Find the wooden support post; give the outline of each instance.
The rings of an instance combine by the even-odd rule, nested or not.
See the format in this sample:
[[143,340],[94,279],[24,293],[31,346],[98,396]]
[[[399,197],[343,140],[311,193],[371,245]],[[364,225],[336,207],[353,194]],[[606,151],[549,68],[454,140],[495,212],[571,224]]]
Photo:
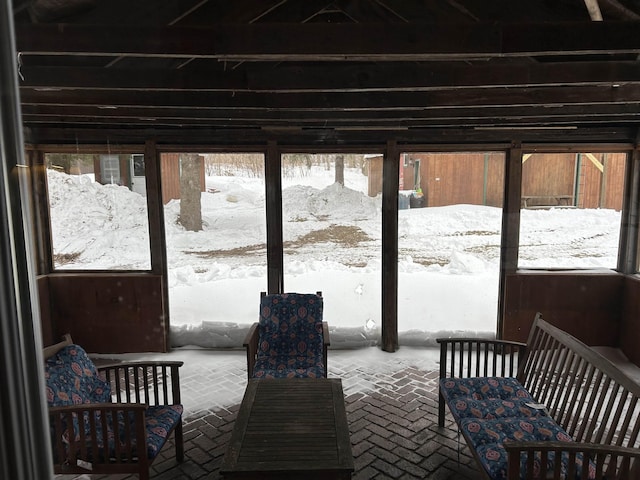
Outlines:
[[161,275],[162,281],[162,296],[164,320],[163,325],[163,345],[164,351],[169,351],[170,347],[169,333],[170,329],[169,296],[167,251],[164,217],[164,211],[162,197],[162,181],[160,156],[154,140],[146,140],[145,145],[144,156],[147,211],[149,226],[149,238],[151,265],[152,274]]
[[388,141],[383,161],[382,214],[382,350],[393,353],[398,347],[397,289],[398,285],[398,207],[400,152],[395,141]]
[[268,294],[284,293],[283,262],[282,192],[281,155],[276,141],[270,141],[267,146],[265,161],[265,187],[267,254],[267,270]]
[[156,274],[166,274],[167,265],[166,254],[166,241],[164,233],[164,215],[162,199],[162,191],[160,161],[160,155],[156,148],[156,142],[148,139],[145,143],[144,155],[146,194],[149,226],[151,265],[152,272]]
[[523,160],[521,142],[513,142],[512,147],[508,150],[505,162],[504,188],[502,218],[501,247],[499,281],[497,332],[498,339],[503,338],[504,320],[506,315],[504,302],[506,285],[506,275],[516,272],[518,260],[521,198],[522,168]]
[[51,228],[46,168],[44,154],[41,150],[27,150],[25,159],[30,170],[30,181],[32,192],[32,208],[34,213],[33,226],[35,234],[34,238],[36,250],[36,275],[43,275],[49,274],[53,269],[53,258],[51,240]]
[[619,246],[618,264],[617,268],[621,273],[630,274],[635,274],[638,269],[638,251],[639,247],[638,243],[640,222],[640,146],[636,145],[634,149],[627,159],[627,165],[625,171],[625,179],[621,227]]

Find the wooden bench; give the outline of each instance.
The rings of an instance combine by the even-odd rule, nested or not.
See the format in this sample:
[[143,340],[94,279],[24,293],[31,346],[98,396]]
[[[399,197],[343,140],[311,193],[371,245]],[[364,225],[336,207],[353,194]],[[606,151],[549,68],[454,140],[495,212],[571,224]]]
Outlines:
[[546,322],[537,314],[526,344],[508,341],[473,339],[437,339],[441,349],[440,364],[439,427],[445,426],[445,403],[486,478],[494,479],[547,478],[640,479],[639,421],[640,411],[640,386],[604,357],[574,337]]
[[539,208],[562,207],[567,207],[574,206],[574,195],[523,195],[521,198],[521,208]]

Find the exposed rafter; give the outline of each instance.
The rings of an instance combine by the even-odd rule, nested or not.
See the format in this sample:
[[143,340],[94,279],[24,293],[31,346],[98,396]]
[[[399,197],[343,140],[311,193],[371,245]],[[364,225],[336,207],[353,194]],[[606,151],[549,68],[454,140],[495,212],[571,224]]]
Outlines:
[[521,24],[421,25],[413,24],[397,28],[379,26],[384,35],[371,35],[372,25],[319,24],[287,25],[260,24],[246,25],[220,25],[209,28],[153,27],[107,27],[67,25],[17,25],[17,48],[22,54],[49,55],[119,56],[211,59],[253,61],[416,61],[485,59],[494,57],[569,56],[600,54],[640,53],[640,22],[609,23],[594,24]]
[[602,21],[603,19],[599,4],[598,5],[598,0],[584,0],[586,6],[589,13],[590,18],[594,21]]
[[[114,0],[64,18],[65,23],[32,23],[16,9],[16,44],[22,60],[20,90],[24,121],[30,142],[109,139],[165,138],[182,143],[209,138],[211,142],[257,141],[320,142],[377,142],[390,136],[403,141],[494,140],[509,141],[509,135],[526,131],[528,137],[547,141],[562,134],[573,139],[634,139],[640,122],[640,20],[627,21],[638,14],[615,0],[564,0],[557,2],[494,0],[442,0],[434,3],[421,0],[193,0],[172,2]],[[604,21],[590,21],[586,5],[596,20],[598,6]]]

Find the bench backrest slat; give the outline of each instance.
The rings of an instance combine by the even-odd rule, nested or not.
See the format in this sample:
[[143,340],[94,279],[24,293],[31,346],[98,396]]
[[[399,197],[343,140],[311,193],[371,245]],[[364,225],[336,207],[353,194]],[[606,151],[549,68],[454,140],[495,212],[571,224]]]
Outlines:
[[563,350],[562,361],[560,365],[560,370],[562,374],[556,376],[556,382],[554,386],[555,391],[553,401],[548,403],[549,409],[552,415],[557,418],[563,418],[566,407],[568,395],[566,390],[563,388],[567,383],[572,381],[573,376],[569,376],[572,366],[572,362],[576,361],[576,356],[569,349]]
[[611,444],[635,448],[640,448],[639,438],[640,420],[640,386],[607,359],[571,335],[544,321],[540,315],[536,315],[527,344],[527,358],[520,363],[517,378],[537,401],[546,405],[550,414],[576,441]]

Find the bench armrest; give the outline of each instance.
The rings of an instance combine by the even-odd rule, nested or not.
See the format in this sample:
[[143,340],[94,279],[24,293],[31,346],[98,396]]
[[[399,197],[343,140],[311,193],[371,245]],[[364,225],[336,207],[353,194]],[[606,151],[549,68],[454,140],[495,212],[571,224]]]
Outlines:
[[117,403],[144,403],[148,405],[173,405],[181,403],[179,369],[184,363],[180,361],[138,361],[136,362],[124,362],[99,366],[98,370],[110,384]]
[[473,338],[437,338],[437,342],[440,346],[440,378],[456,377],[460,378],[484,376],[516,376],[520,362],[524,360],[527,346],[523,343],[511,341]]
[[[508,455],[508,479],[513,480],[523,478],[543,478],[557,480],[567,478],[593,478],[600,479],[604,478],[636,480],[640,479],[640,449],[589,443],[567,442],[545,442],[505,442],[504,446]],[[542,460],[539,465],[540,471],[534,475],[534,466],[533,459],[536,454],[543,459],[547,459],[552,451],[556,457],[561,455],[567,459],[567,472],[561,472],[559,464],[551,471],[547,471],[547,462]],[[591,468],[595,469],[595,476],[586,476],[578,472],[575,460],[577,456],[583,459],[588,458],[591,463]],[[521,456],[526,458],[526,472],[520,472]]]

